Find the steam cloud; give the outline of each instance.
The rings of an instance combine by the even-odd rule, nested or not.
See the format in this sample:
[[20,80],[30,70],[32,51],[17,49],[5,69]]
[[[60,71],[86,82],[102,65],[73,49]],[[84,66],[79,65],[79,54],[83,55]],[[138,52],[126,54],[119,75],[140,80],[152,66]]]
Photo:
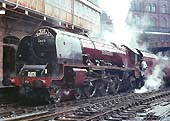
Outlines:
[[[102,37],[105,41],[109,41],[113,42],[118,45],[125,45],[131,48],[142,48],[142,50],[147,50],[147,46],[140,40],[139,41],[139,36],[147,27],[152,25],[153,22],[152,21],[148,16],[139,16],[141,17],[134,16],[130,10],[132,0],[99,0],[99,5],[103,11],[105,11],[110,17],[113,23],[113,32],[109,32],[111,31],[107,30],[108,29],[102,30]],[[140,0],[137,2],[141,2],[141,0]]]
[[131,18],[129,14],[129,12],[131,1],[132,0],[99,0],[99,4],[102,9],[108,14],[113,22],[113,32],[110,32],[106,30],[108,29],[102,31],[102,33],[104,40],[113,42],[118,45],[125,45],[132,48],[137,48],[138,46],[137,42],[136,41],[138,37],[138,35],[133,32],[132,25],[131,27],[127,25],[127,18],[128,14],[131,20]]
[[145,80],[145,82],[144,86],[140,89],[136,89],[135,92],[136,93],[141,93],[155,91],[159,90],[163,85],[164,83],[163,78],[165,75],[165,71],[166,67],[168,67],[170,63],[168,60],[168,57],[163,57],[159,55],[157,61],[156,65],[153,70],[152,74]]
[[[138,45],[139,41],[138,35],[142,33],[147,27],[152,26],[152,21],[149,17],[145,16],[141,18],[139,18],[138,17],[137,24],[135,19],[134,21],[134,16],[129,12],[131,1],[132,0],[99,0],[99,4],[102,9],[103,10],[110,16],[113,22],[113,32],[110,32],[106,30],[108,29],[102,31],[103,39],[106,41],[114,42],[115,44],[120,45],[125,45],[131,48],[139,48],[144,50],[148,50],[145,48],[147,48],[145,44],[141,45],[143,44]],[[170,64],[170,62],[168,62],[166,57],[158,56],[158,60],[157,58],[158,63],[155,66],[152,73],[145,81],[145,83],[143,87],[139,90],[136,89],[135,92],[138,93],[142,93],[148,91],[158,90],[163,84],[163,79],[164,73],[163,71],[165,67]],[[138,29],[137,31],[138,25],[139,23],[140,29],[141,30]],[[131,22],[129,23],[127,25],[127,22]]]

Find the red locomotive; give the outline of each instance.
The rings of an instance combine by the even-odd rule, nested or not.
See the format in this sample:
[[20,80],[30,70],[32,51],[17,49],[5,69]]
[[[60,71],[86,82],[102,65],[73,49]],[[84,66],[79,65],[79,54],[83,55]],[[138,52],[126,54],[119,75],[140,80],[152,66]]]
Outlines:
[[143,76],[141,73],[142,69],[142,60],[143,58],[146,62],[150,71],[154,63],[154,55],[150,54],[144,53],[138,50],[132,50],[125,46],[119,47],[113,43],[106,43],[99,41],[95,41],[87,37],[63,31],[48,27],[44,27],[39,29],[31,36],[27,36],[22,39],[19,44],[17,52],[16,65],[16,76],[3,81],[4,85],[11,84],[19,87],[21,94],[38,97],[48,100],[52,98],[56,101],[60,101],[62,96],[67,96],[74,93],[75,98],[78,99],[82,97],[82,96],[91,97],[98,95],[114,94],[121,90],[131,90],[137,87],[141,81]]

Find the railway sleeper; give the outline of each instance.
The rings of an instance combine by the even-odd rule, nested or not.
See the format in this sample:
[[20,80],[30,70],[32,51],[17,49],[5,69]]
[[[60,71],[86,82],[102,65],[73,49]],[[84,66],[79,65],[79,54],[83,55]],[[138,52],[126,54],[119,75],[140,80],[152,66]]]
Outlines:
[[122,121],[122,118],[118,117],[114,117],[110,116],[109,117],[105,117],[104,120],[111,121]]
[[[57,119],[57,121],[76,121],[74,118],[69,118],[69,117],[61,117]],[[56,120],[56,119],[55,120]]]
[[131,118],[133,118],[128,115],[123,115],[115,114],[111,114],[112,119],[113,118],[118,118],[122,120],[120,121],[125,120],[126,120]]
[[78,112],[74,113],[74,115],[85,116],[91,116],[93,114],[98,113],[95,111],[87,111],[85,112]]
[[67,118],[78,119],[82,119],[88,117],[88,116],[76,115],[71,115],[67,116]]
[[144,120],[160,120],[161,118],[161,117],[153,115],[149,115],[149,117],[147,114],[145,118],[144,116]]

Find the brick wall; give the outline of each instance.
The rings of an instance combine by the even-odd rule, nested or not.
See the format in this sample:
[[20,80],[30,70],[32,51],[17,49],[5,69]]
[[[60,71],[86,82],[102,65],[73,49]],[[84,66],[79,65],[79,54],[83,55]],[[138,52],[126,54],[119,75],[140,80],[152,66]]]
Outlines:
[[[137,10],[132,11],[132,15],[136,16],[140,16],[141,17],[146,16],[152,19],[153,17],[156,21],[156,27],[158,28],[162,28],[162,26],[165,30],[166,28],[169,29],[170,25],[170,1],[166,0],[141,0],[141,11],[135,11]],[[156,12],[147,12],[146,9],[146,4],[147,4],[150,3],[151,5],[154,4],[156,5]],[[167,24],[166,27],[164,27],[161,25],[161,21],[164,19],[162,18],[166,19]],[[164,5],[166,5],[166,13],[161,13],[162,7]],[[138,0],[134,0],[132,1],[139,2],[139,0]]]
[[[4,23],[3,22],[1,17],[0,20],[0,85],[1,87],[1,82],[3,78],[3,38],[4,38],[8,36],[15,36],[19,38],[20,39],[27,35],[30,35],[32,32],[35,27],[36,29],[36,25],[30,25],[27,23],[23,22],[23,21],[17,24],[15,28],[12,28],[14,29],[9,32],[11,33],[4,33],[6,32],[6,28]],[[9,20],[7,19],[6,21],[9,26],[11,23],[7,21]]]

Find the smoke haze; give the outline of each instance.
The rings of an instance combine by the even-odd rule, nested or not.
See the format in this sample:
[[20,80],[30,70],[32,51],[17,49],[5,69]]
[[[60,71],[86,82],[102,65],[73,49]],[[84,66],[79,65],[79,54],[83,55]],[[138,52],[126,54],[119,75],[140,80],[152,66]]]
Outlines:
[[99,0],[99,4],[102,9],[103,10],[109,15],[113,22],[113,32],[109,32],[106,30],[103,31],[103,36],[104,40],[110,41],[113,42],[118,45],[125,45],[129,47],[134,48],[138,47],[138,45],[136,41],[138,37],[138,35],[134,34],[132,27],[128,26],[127,23],[127,17],[129,14],[129,12],[131,0]]
[[156,65],[153,70],[152,75],[149,76],[145,81],[145,82],[144,86],[140,89],[136,89],[135,92],[136,93],[141,93],[155,91],[159,90],[163,85],[164,84],[163,77],[165,76],[164,69],[169,66],[170,62],[168,61],[168,57],[164,57],[159,55],[157,61],[158,61]]
[[[143,46],[140,42],[140,46],[138,40],[139,40],[138,35],[144,32],[142,31],[153,24],[149,17],[145,16],[141,18],[138,18],[138,21],[134,20],[134,16],[129,12],[131,1],[132,0],[99,0],[99,4],[102,9],[103,10],[110,16],[113,22],[113,32],[108,32],[110,31],[105,30],[102,32],[104,40],[113,42],[118,45],[125,45],[131,48],[139,48],[143,50],[147,50],[147,48],[144,43]],[[166,66],[170,64],[168,61],[167,63],[167,58],[165,57],[159,56],[157,61],[160,62],[156,64],[151,75],[145,80],[145,83],[143,87],[139,90],[135,90],[136,93],[142,93],[148,91],[158,90],[161,86],[163,83],[163,77],[164,75],[163,70]],[[137,27],[139,23],[140,29],[141,30],[138,29],[137,31]],[[127,25],[127,21],[131,23],[129,23]]]

